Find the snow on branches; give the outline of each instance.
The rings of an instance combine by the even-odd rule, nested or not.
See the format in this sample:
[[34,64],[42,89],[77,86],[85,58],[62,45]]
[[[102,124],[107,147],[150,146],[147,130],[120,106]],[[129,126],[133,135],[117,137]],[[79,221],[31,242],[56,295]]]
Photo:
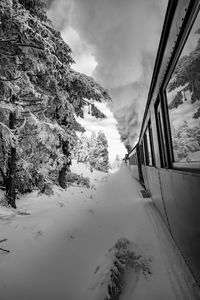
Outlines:
[[[98,118],[106,117],[95,107],[94,102],[108,101],[111,99],[108,90],[103,88],[90,77],[72,70],[70,65],[74,62],[71,56],[71,49],[64,41],[58,31],[54,29],[45,12],[45,6],[42,0],[1,0],[0,6],[0,126],[1,150],[3,154],[3,160],[4,168],[0,166],[4,174],[8,197],[15,202],[15,182],[19,166],[18,162],[25,155],[27,164],[20,164],[22,170],[26,165],[35,166],[34,173],[42,165],[43,172],[51,177],[54,168],[57,172],[58,182],[64,182],[65,172],[69,170],[72,148],[77,138],[76,131],[84,131],[83,127],[77,122],[75,116],[84,116],[84,106],[88,105],[87,101],[91,102],[92,115]],[[13,162],[12,171],[9,170],[9,160]],[[19,183],[23,185],[23,175]],[[32,147],[30,150],[29,143]]]

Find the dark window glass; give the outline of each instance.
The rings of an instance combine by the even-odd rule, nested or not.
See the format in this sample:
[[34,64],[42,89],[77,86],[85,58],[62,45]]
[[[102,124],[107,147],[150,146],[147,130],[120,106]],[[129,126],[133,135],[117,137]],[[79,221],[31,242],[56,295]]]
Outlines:
[[166,92],[172,140],[174,159],[175,162],[200,162],[200,13],[199,13],[194,24],[174,70],[167,85]]

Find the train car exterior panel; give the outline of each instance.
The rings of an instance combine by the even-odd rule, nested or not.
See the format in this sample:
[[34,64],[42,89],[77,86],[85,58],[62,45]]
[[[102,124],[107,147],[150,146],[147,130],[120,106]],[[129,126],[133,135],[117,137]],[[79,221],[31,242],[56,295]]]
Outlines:
[[190,266],[196,278],[200,285],[200,219],[199,215],[200,209],[200,175],[165,169],[159,169],[162,189],[163,197],[169,222],[172,235],[175,241],[182,253],[184,257]]
[[161,187],[160,184],[160,178],[159,169],[152,167],[143,167],[146,168],[147,180],[148,180],[149,188],[151,195],[151,197],[156,206],[160,213],[164,221],[168,228],[170,230],[169,225],[167,217],[163,200]]

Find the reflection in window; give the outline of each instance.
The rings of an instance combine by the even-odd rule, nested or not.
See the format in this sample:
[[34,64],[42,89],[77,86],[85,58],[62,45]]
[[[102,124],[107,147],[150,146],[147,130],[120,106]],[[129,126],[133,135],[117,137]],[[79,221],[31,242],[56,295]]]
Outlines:
[[159,141],[159,146],[161,162],[161,166],[163,167],[167,167],[167,157],[166,148],[167,150],[166,144],[165,133],[164,129],[163,116],[161,106],[161,102],[159,102],[157,107],[156,110],[156,117],[158,133]]
[[149,134],[149,127],[148,127],[144,135],[145,147],[145,153],[146,161],[146,165],[148,165],[152,166],[153,164],[152,153],[151,142]]
[[152,165],[152,160],[151,147],[149,134],[149,130],[147,129],[146,133],[147,145],[148,159],[148,165]]
[[177,64],[168,84],[166,92],[167,96],[169,115],[172,138],[174,157],[175,162],[200,162],[200,13],[199,13],[187,40]]

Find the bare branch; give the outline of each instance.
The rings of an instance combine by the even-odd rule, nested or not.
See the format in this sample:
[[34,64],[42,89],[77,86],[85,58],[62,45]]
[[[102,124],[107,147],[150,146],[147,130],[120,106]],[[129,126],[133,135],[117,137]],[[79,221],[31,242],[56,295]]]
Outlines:
[[[0,249],[1,250],[5,252],[9,252],[11,251],[1,248]],[[3,242],[7,241],[7,239],[2,239],[4,240],[0,240],[0,243]]]
[[4,251],[5,252],[9,253],[10,251],[6,249],[0,248],[0,250]]
[[4,240],[0,240],[0,243],[8,240],[6,239],[2,239]]
[[15,135],[13,133],[9,127],[1,122],[0,121],[0,126],[1,126],[7,129],[7,130],[15,141],[17,141],[17,139]]

